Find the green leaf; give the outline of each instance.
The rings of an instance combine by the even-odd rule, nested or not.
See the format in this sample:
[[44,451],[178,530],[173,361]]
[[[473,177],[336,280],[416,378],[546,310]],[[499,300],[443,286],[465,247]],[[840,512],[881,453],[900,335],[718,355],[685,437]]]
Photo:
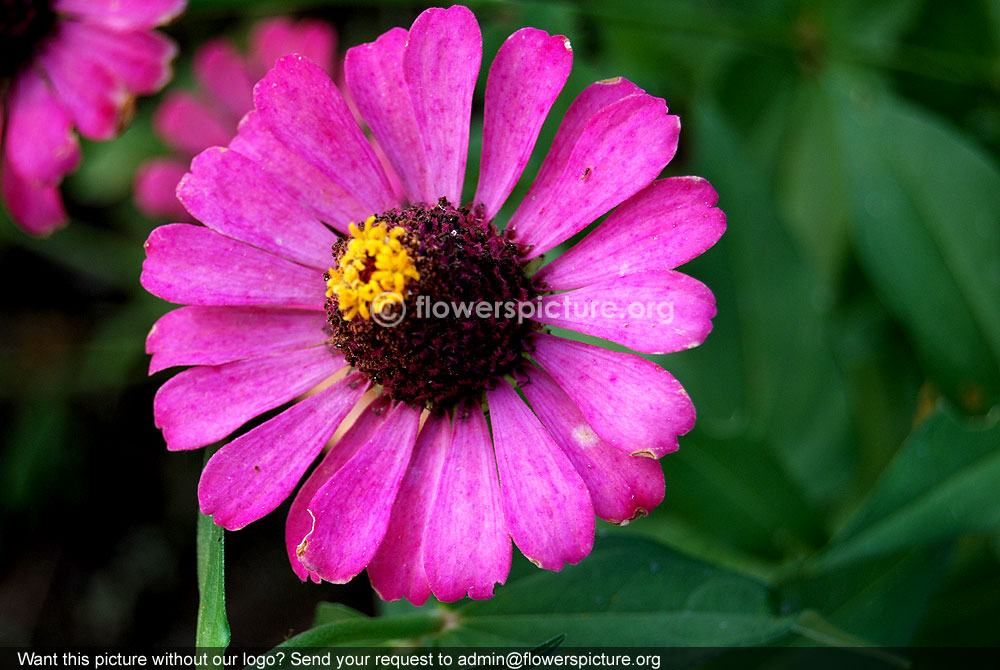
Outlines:
[[497,587],[496,595],[489,601],[465,600],[450,606],[432,601],[420,608],[396,605],[391,616],[368,618],[338,606],[322,606],[317,619],[333,619],[286,641],[270,653],[291,647],[394,644],[437,646],[521,645],[541,649],[552,646],[659,645],[722,646],[765,644],[785,636],[793,627],[796,616],[778,616],[774,610],[775,594],[763,582],[681,555],[648,539],[622,534],[604,537],[602,532],[591,555],[577,566],[568,566],[558,573],[539,570],[523,559],[515,561],[506,585]]
[[[720,314],[728,312],[738,315],[737,331],[743,364],[744,407],[741,414],[745,425],[731,425],[725,436],[742,433],[742,439],[767,445],[798,487],[802,497],[814,504],[826,505],[840,497],[855,468],[855,457],[849,439],[850,425],[842,376],[827,338],[830,331],[829,302],[816,276],[800,257],[792,241],[777,219],[775,206],[754,162],[749,159],[744,143],[710,98],[701,98],[692,114],[698,163],[695,171],[713,183],[720,195],[719,205],[727,214],[727,232],[719,243],[731,272],[731,288],[722,287],[713,277],[698,276],[722,296],[732,295],[732,304],[718,300]],[[705,343],[708,347],[719,333],[713,333]],[[709,369],[718,362],[704,361]]]
[[[665,510],[658,510],[655,514],[630,524],[624,532],[649,538],[688,556],[743,575],[754,578],[764,583],[773,583],[782,570],[781,564],[758,557],[734,547],[727,536],[713,529],[712,525],[700,524],[694,519],[689,520],[683,516],[669,513]],[[712,524],[719,522],[721,509],[712,517]],[[616,527],[601,522],[598,527],[612,529]]]
[[823,280],[832,285],[836,280],[843,265],[849,248],[847,195],[834,119],[837,112],[815,80],[803,79],[799,85],[795,104],[785,121],[791,125],[781,158],[777,183],[778,203],[782,210],[783,217],[804,253]]
[[994,48],[994,52],[1000,52],[1000,3],[994,2],[987,2],[984,7],[988,16],[988,24],[993,40]]
[[1000,532],[1000,424],[997,415],[983,421],[962,421],[943,408],[924,421],[907,440],[862,505],[814,566],[817,571],[828,570],[870,557],[884,555],[912,547],[934,544],[971,532]]
[[858,477],[842,495],[844,510],[853,511],[871,488],[912,430],[924,378],[913,350],[900,341],[900,335],[890,316],[874,295],[867,290],[842,308],[834,327],[838,358],[847,379],[855,428],[859,468]]
[[822,13],[823,30],[829,33],[828,39],[832,42],[831,49],[836,57],[851,59],[859,59],[863,62],[880,62],[892,57],[897,49],[901,33],[916,19],[922,4],[919,0],[884,0],[875,3],[864,0],[843,0],[835,3],[819,3]]
[[815,641],[823,644],[844,647],[856,647],[869,646],[870,644],[859,638],[841,630],[826,620],[818,613],[812,610],[805,610],[800,616],[793,628],[794,632],[798,633]]
[[343,645],[362,646],[361,642],[370,645],[391,640],[408,640],[439,632],[445,626],[445,618],[442,611],[392,617],[373,618],[367,617],[351,617],[322,624],[293,637],[278,645],[275,649],[303,647],[325,647]]
[[451,645],[535,645],[564,634],[564,646],[619,645],[669,646],[673,645],[720,646],[763,644],[780,638],[790,630],[795,618],[778,616],[774,611],[771,590],[763,583],[684,556],[651,541],[631,536],[617,535],[599,539],[592,554],[577,566],[569,566],[559,573],[532,570],[513,575],[490,601],[465,601],[455,608],[449,625],[439,642]]
[[813,610],[806,610],[801,614],[792,630],[813,643],[840,648],[854,648],[871,657],[888,663],[901,668],[910,668],[909,662],[904,658],[877,648],[873,643],[851,634],[837,627]]
[[601,27],[602,51],[614,64],[610,71],[626,77],[651,90],[652,81],[661,81],[666,90],[688,90],[697,76],[710,76],[719,63],[724,63],[734,47],[721,37],[740,36],[740,30],[726,11],[719,11],[719,7],[689,2],[672,2],[665,9],[663,0],[635,0],[627,3],[589,2],[587,8],[593,22]]
[[852,234],[862,266],[887,306],[908,330],[926,365],[943,389],[969,411],[982,412],[1000,395],[1000,253],[1000,169],[975,146],[931,116],[890,95],[882,87],[844,68],[829,73],[825,82],[835,106],[850,192]]
[[929,601],[945,575],[950,553],[947,548],[934,547],[908,550],[902,553],[876,558],[827,571],[807,574],[781,587],[783,608],[794,610],[814,610],[822,613],[824,619],[850,635],[885,646],[904,646],[909,644],[923,617]]
[[[230,629],[226,614],[224,564],[224,529],[214,523],[211,516],[199,514],[197,533],[198,580],[199,586],[199,607],[196,631],[196,648],[211,648],[223,650],[228,646],[230,639]],[[206,448],[205,461],[215,452],[215,448]]]
[[[763,444],[741,439],[714,440],[697,433],[687,440],[681,450],[670,456],[665,468],[666,485],[670,495],[667,509],[656,511],[656,516],[678,516],[698,528],[709,528],[719,538],[757,556],[778,560],[789,553],[807,554],[825,541],[818,515],[793,484],[787,472]],[[656,519],[642,519],[638,526]]]
[[314,627],[330,623],[367,618],[365,614],[345,605],[341,603],[323,602],[317,604],[313,625]]
[[932,598],[913,644],[917,646],[994,646],[996,637],[996,622],[1000,620],[1000,583],[1000,562],[993,546],[998,536],[991,538],[971,538],[957,542],[945,581]]

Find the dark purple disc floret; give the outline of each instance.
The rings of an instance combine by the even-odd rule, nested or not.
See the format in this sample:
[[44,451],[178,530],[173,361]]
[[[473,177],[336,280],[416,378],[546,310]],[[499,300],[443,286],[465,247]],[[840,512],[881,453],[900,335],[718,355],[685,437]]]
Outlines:
[[[520,323],[512,307],[535,297],[535,290],[520,261],[517,245],[497,232],[493,224],[477,217],[468,207],[456,208],[443,198],[433,207],[417,205],[382,213],[377,218],[407,231],[401,239],[415,263],[421,278],[407,292],[404,317],[395,326],[385,326],[386,320],[356,318],[344,321],[335,297],[327,300],[327,310],[332,332],[332,342],[354,367],[362,371],[395,400],[419,406],[449,405],[482,391],[493,377],[510,373],[522,358],[525,337],[536,328],[528,319]],[[490,308],[486,317],[475,314],[475,306],[486,302]],[[342,254],[347,242],[341,241],[334,245],[335,261]],[[472,314],[461,312],[463,304]]]

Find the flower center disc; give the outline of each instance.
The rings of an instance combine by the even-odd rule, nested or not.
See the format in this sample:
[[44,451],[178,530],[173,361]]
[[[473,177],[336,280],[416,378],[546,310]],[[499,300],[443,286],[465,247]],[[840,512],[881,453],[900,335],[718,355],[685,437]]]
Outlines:
[[468,208],[456,208],[443,199],[435,207],[413,206],[372,217],[361,226],[352,224],[350,238],[336,242],[333,249],[334,265],[327,274],[327,309],[333,343],[354,367],[364,372],[393,399],[419,406],[446,405],[481,392],[494,376],[510,373],[522,356],[524,337],[534,329],[530,321],[519,322],[515,306],[534,297],[531,280],[524,274],[515,245],[498,234],[492,225],[477,218]]
[[31,61],[38,46],[53,30],[56,17],[50,6],[49,0],[0,0],[0,80],[14,76],[22,66]]

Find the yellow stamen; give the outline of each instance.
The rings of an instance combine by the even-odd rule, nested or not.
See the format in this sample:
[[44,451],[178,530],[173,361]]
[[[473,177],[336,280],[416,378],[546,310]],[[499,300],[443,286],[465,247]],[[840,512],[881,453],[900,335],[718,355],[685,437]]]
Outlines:
[[[409,280],[417,281],[421,278],[412,260],[399,238],[406,233],[399,225],[388,230],[388,223],[371,215],[360,227],[350,222],[349,229],[351,236],[337,267],[329,269],[326,294],[329,299],[336,296],[339,308],[345,321],[349,321],[359,314],[365,320],[370,319],[373,310],[377,313],[390,305],[403,302],[406,296],[406,287]],[[363,274],[368,274],[367,282],[362,279]]]

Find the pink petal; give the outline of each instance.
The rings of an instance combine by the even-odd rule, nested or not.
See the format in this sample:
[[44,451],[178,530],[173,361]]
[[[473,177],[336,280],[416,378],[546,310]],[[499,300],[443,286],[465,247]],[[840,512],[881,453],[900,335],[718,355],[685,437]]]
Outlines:
[[92,52],[77,52],[59,40],[49,42],[39,54],[38,58],[63,105],[81,134],[90,139],[107,140],[119,133],[128,123],[131,113],[130,107],[131,97],[121,82],[102,65]]
[[608,443],[629,454],[659,457],[678,448],[677,436],[687,433],[695,424],[695,408],[686,392],[672,375],[658,365],[633,354],[612,351],[586,344],[539,333],[532,337],[533,350],[532,357],[559,385],[579,408],[595,432]]
[[495,583],[503,584],[510,570],[512,547],[503,514],[503,503],[489,428],[478,402],[469,402],[457,408],[453,430],[437,492],[424,536],[424,564],[432,591],[439,600],[452,602],[467,596],[474,599],[492,598]]
[[222,439],[251,419],[266,411],[282,405],[315,386],[344,366],[344,359],[323,345],[305,349],[281,353],[214,366],[199,366],[178,373],[159,388],[154,400],[154,415],[156,426],[162,429],[169,450],[182,450],[198,448]]
[[213,307],[191,306],[174,310],[161,317],[151,329],[146,340],[146,352],[152,355],[149,374],[177,365],[218,365],[238,360],[308,348],[325,342],[327,338],[325,331],[327,323],[325,313],[316,311],[245,307]]
[[153,123],[157,133],[172,149],[192,155],[209,147],[225,145],[233,135],[235,131],[217,112],[189,93],[181,91],[172,91],[166,95],[154,114]]
[[251,305],[265,306],[269,305],[322,310],[325,303],[323,273],[314,268],[308,268],[223,236],[209,229],[186,224],[169,224],[155,229],[145,244],[147,254],[140,281],[148,291],[165,300],[181,304],[230,306]]
[[508,227],[518,242],[530,246],[525,258],[534,258],[567,239],[597,218],[648,185],[664,168],[676,151],[680,125],[677,116],[668,115],[664,100],[644,94],[634,94],[608,105],[592,116],[577,139],[562,169],[548,181],[536,181],[515,213]]
[[628,96],[645,92],[633,83],[621,77],[596,82],[583,90],[572,103],[561,121],[552,145],[533,183],[533,187],[539,189],[551,187],[551,183],[559,178],[576,144],[591,118],[604,108]]
[[431,594],[424,566],[424,533],[431,515],[431,510],[451,432],[450,421],[446,413],[436,412],[429,415],[417,439],[413,454],[392,509],[386,534],[377,552],[367,568],[373,588],[383,600],[392,601],[405,597],[414,605],[422,605]]
[[[400,178],[391,164],[385,152],[376,138],[371,137],[370,142],[378,160],[389,182],[393,197],[396,201],[401,203],[406,202],[406,198]],[[359,123],[364,123],[354,107],[352,114],[359,119]],[[345,100],[349,100],[349,93],[345,87]]]
[[569,40],[562,36],[551,36],[546,32],[532,28],[524,28],[514,33],[504,42],[490,68],[487,84],[484,117],[482,160],[475,202],[481,206],[485,220],[491,220],[502,206],[522,174],[549,110],[563,87],[572,67],[572,51]]
[[305,19],[295,22],[285,16],[259,21],[252,30],[249,38],[251,55],[254,67],[254,78],[258,79],[274,66],[276,61],[283,56],[295,53],[306,57],[331,74],[335,71],[334,64],[337,41],[336,33],[332,26],[321,20]]
[[348,223],[364,221],[372,213],[349,194],[323,174],[318,169],[282,144],[263,126],[257,113],[253,110],[241,121],[238,134],[230,144],[230,148],[254,160],[277,182],[283,184],[286,190],[297,198],[300,204],[310,210],[316,217],[339,231],[348,233]]
[[568,457],[588,488],[597,516],[609,522],[623,525],[646,514],[662,502],[665,490],[663,470],[658,460],[629,455],[605,442],[594,432],[579,409],[548,374],[533,366],[528,366],[518,378],[521,388],[536,414]]
[[692,348],[702,343],[712,328],[711,320],[716,314],[714,296],[704,284],[679,272],[668,271],[661,273],[647,273],[611,279],[568,292],[545,296],[533,319],[539,322],[584,333],[622,344],[636,351],[647,353],[667,353]]
[[297,554],[306,568],[317,573],[323,580],[335,583],[345,583],[363,570],[375,554],[386,532],[392,507],[412,452],[418,431],[420,410],[401,403],[391,411],[384,423],[360,449],[317,491],[308,508],[315,518],[315,524],[297,548]]
[[654,182],[615,209],[602,224],[566,252],[541,269],[535,276],[536,281],[545,282],[551,290],[565,290],[600,282],[615,276],[667,271],[686,263],[712,246],[725,231],[726,221],[724,212],[714,207],[719,197],[707,181],[698,177],[671,177]]
[[315,572],[311,572],[303,566],[297,552],[299,545],[313,528],[314,518],[308,508],[316,492],[363,446],[368,442],[388,417],[390,404],[387,396],[380,396],[363,410],[355,422],[331,448],[300,489],[291,506],[286,524],[286,548],[291,566],[300,579],[304,581],[310,577],[316,583],[320,583],[321,579]]
[[424,195],[424,202],[433,203],[442,196],[457,206],[461,201],[467,155],[472,99],[482,57],[482,39],[478,24],[472,12],[464,6],[456,5],[448,9],[432,8],[421,12],[409,31],[409,40],[403,55],[403,71],[428,164],[433,193]]
[[8,115],[4,149],[7,158],[21,176],[31,181],[52,186],[57,185],[64,174],[72,171],[79,164],[80,154],[78,142],[72,131],[71,119],[61,106],[57,97],[35,69],[27,69],[14,80],[7,107]]
[[204,43],[195,53],[193,67],[195,76],[203,88],[230,111],[234,117],[239,118],[253,107],[252,89],[254,84],[243,56],[224,38],[217,38]]
[[297,403],[280,414],[222,447],[206,464],[199,483],[198,494],[201,510],[204,514],[213,515],[214,523],[230,530],[237,530],[273,511],[291,492],[309,466],[368,387],[363,375],[355,373],[312,396]]
[[404,192],[411,202],[436,202],[438,192],[431,177],[428,158],[423,148],[423,141],[413,107],[405,102],[409,100],[409,93],[404,76],[402,62],[408,37],[408,32],[401,28],[395,28],[381,35],[375,42],[360,45],[347,50],[344,62],[345,79],[352,98],[402,183]]
[[3,160],[2,181],[3,199],[13,220],[28,233],[35,235],[47,235],[69,222],[57,187],[26,179],[18,174],[11,164],[8,158],[4,155]]
[[68,20],[60,24],[59,39],[65,42],[71,49],[89,54],[109,72],[117,76],[128,89],[136,93],[151,94],[161,89],[170,79],[173,73],[170,64],[177,54],[177,45],[166,37],[156,32],[143,30],[133,31],[122,31],[91,23],[84,23]]
[[539,567],[559,571],[565,563],[575,564],[588,555],[592,547],[595,529],[594,510],[587,487],[567,457],[506,380],[498,380],[495,388],[487,392],[506,523],[512,538],[523,554]]
[[149,29],[163,24],[173,19],[182,13],[187,5],[186,0],[55,0],[54,7],[57,12],[67,14],[119,30]]
[[364,134],[355,122],[340,92],[323,70],[303,57],[295,55],[282,57],[275,66],[254,88],[254,98],[259,118],[274,137],[319,170],[345,193],[351,194],[366,210],[368,215],[386,211],[396,206],[389,182]]
[[220,147],[213,147],[204,151],[193,159],[190,174],[186,175],[178,187],[177,196],[192,215],[216,231],[287,259],[324,270],[328,269],[333,261],[331,248],[338,237],[299,204],[297,200],[269,177],[257,163],[237,152]]
[[133,189],[136,206],[147,216],[170,219],[176,221],[192,220],[190,216],[178,199],[176,193],[177,186],[183,176],[187,173],[188,167],[186,163],[177,160],[165,158],[154,158],[143,163],[138,169],[134,178]]

